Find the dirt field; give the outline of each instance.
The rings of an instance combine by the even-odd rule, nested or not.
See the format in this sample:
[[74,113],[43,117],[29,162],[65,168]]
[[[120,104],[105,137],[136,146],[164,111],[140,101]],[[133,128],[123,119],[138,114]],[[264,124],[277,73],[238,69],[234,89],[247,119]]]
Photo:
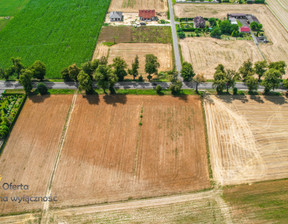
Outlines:
[[103,26],[102,29],[98,39],[98,44],[103,42],[122,43],[160,43],[167,44],[172,42],[172,38],[171,29],[170,27],[160,27],[150,26],[134,28],[135,27],[121,26]]
[[[35,202],[28,204],[24,202],[19,203],[10,201],[10,196],[23,196],[23,194],[27,196],[45,196],[48,182],[54,162],[58,146],[68,110],[73,96],[56,96],[44,97],[36,96],[28,99],[15,125],[0,159],[0,173],[2,177],[0,193],[0,197],[9,197],[9,202],[5,202],[1,201],[0,206],[0,214],[15,212],[34,209],[42,209],[42,203]],[[29,185],[29,190],[5,190],[1,187],[3,183],[12,183],[16,185]]]
[[158,11],[159,12],[167,12],[168,10],[167,1],[165,0],[132,0],[134,1],[128,0],[112,0],[110,5],[109,12],[113,11],[132,12],[137,12],[141,9],[155,9],[157,14]]
[[288,102],[287,98],[281,97],[265,97],[253,96],[249,97],[243,96],[236,97],[228,96],[215,97],[214,95],[206,98],[205,103],[205,107],[209,140],[210,157],[214,178],[218,183],[225,185],[247,183],[258,181],[288,178],[288,126],[287,122],[288,112]]
[[[168,96],[124,96],[105,96],[86,98],[78,97],[71,120],[61,157],[53,185],[52,192],[59,196],[58,206],[80,205],[112,201],[125,200],[129,198],[135,198],[148,197],[203,189],[210,186],[205,141],[205,133],[200,98],[193,96],[188,96],[184,98],[176,98]],[[139,125],[141,110],[143,110],[143,126]]]
[[212,79],[215,72],[215,68],[221,63],[228,69],[238,69],[243,63],[245,61],[249,59],[255,62],[261,60],[263,60],[260,53],[255,45],[252,41],[232,40],[229,41],[225,40],[214,39],[207,37],[200,37],[196,38],[186,38],[180,41],[180,43],[183,59],[185,61],[192,63],[194,70],[197,74],[203,73],[207,79]]
[[[228,13],[241,13],[254,14],[259,20],[263,24],[263,28],[265,32],[265,34],[271,42],[270,44],[261,44],[260,47],[261,50],[268,61],[275,61],[284,60],[288,65],[288,35],[285,29],[281,25],[271,12],[266,6],[254,4],[255,5],[246,5],[244,4],[240,5],[226,4],[228,5],[218,4],[213,5],[203,4],[200,5],[196,4],[175,4],[175,13],[177,17],[193,17],[197,16],[221,18],[222,19],[226,17]],[[284,77],[288,77],[288,73],[287,75]]]
[[[140,67],[138,72],[143,75],[145,74],[145,54],[153,54],[158,57],[158,61],[160,65],[159,71],[167,71],[172,70],[173,66],[172,55],[172,48],[171,44],[160,44],[144,43],[146,44],[140,43],[120,43],[109,47],[102,44],[98,44],[94,53],[93,59],[97,58],[101,58],[103,56],[108,56],[108,63],[113,63],[113,59],[119,56],[123,58],[131,69],[132,63],[138,54]],[[131,78],[129,75],[127,78]]]

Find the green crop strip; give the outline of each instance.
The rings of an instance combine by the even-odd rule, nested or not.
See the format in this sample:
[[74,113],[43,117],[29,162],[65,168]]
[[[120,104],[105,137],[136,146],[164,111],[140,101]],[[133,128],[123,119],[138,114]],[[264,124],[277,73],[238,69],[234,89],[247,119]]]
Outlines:
[[71,64],[75,63],[79,65],[84,62],[91,60],[100,30],[111,0],[73,0],[69,1],[65,0],[31,0],[22,11],[17,14],[0,32],[0,67],[6,67],[11,66],[10,57],[21,57],[25,65],[29,66],[36,60],[42,60],[47,66],[47,78],[60,78],[60,71],[65,67]]

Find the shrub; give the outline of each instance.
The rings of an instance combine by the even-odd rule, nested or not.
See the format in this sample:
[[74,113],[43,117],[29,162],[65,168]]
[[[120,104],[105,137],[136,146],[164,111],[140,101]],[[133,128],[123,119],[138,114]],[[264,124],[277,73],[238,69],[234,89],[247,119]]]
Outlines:
[[37,91],[42,95],[46,95],[48,93],[48,89],[46,85],[43,83],[39,83],[37,86]]
[[155,89],[156,89],[157,94],[160,94],[162,90],[162,87],[159,85],[157,85]]

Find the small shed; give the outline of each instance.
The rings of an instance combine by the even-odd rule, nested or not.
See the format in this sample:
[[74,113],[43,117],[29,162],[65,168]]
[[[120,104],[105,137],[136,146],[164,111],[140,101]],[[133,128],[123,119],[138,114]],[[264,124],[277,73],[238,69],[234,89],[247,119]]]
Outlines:
[[157,20],[156,14],[155,10],[139,10],[139,16],[140,20],[147,21],[153,21]]
[[235,13],[231,14],[227,14],[227,17],[230,18],[242,19],[246,19],[247,15],[242,13]]
[[114,11],[112,12],[110,12],[109,17],[109,18],[111,22],[118,21],[123,21],[123,13],[122,12]]
[[240,28],[240,32],[245,33],[250,33],[250,28],[246,26],[244,26]]
[[197,28],[205,28],[206,23],[203,17],[199,16],[195,17],[193,21],[194,23],[194,27]]
[[233,26],[234,24],[237,25],[238,24],[236,18],[232,18],[234,17],[230,18],[229,19],[230,22]]

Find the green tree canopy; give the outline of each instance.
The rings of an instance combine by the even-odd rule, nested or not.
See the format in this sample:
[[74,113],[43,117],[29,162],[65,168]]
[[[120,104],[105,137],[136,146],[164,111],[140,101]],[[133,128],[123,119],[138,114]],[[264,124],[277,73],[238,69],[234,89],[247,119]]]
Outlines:
[[43,83],[39,83],[37,86],[37,90],[40,94],[41,95],[46,95],[48,93],[48,89],[46,85]]
[[249,76],[253,76],[255,73],[253,66],[253,63],[249,60],[247,61],[245,61],[241,67],[239,69],[239,73],[241,74],[242,78],[244,81],[244,83]]
[[17,74],[17,79],[19,79],[21,72],[25,67],[21,61],[21,58],[17,57],[18,58],[11,58],[11,59],[13,66],[13,68],[12,66],[14,72]]
[[85,90],[86,94],[90,94],[93,93],[93,82],[90,76],[91,75],[89,75],[83,71],[81,71],[78,76],[78,83],[79,81],[78,89],[81,91]]
[[273,68],[268,70],[267,70],[264,75],[264,79],[261,84],[265,87],[265,93],[269,93],[272,89],[278,88],[280,86],[281,80],[282,75],[280,71]]
[[288,78],[285,80],[283,80],[283,87],[288,90]]
[[134,79],[138,76],[139,62],[139,58],[137,54],[134,61],[132,64],[131,74],[133,75],[133,79],[136,80]]
[[192,64],[187,62],[183,62],[181,71],[181,75],[183,78],[185,82],[189,82],[192,81],[193,77],[195,76],[195,72],[194,72]]
[[158,69],[160,66],[160,65],[156,56],[152,54],[148,54],[146,55],[145,72],[149,74],[148,77],[149,81],[152,77],[151,76],[151,74],[156,74],[158,73]]
[[231,25],[229,20],[225,20],[221,22],[219,26],[220,28],[222,33],[225,34],[230,35],[232,33],[231,30]]
[[38,60],[34,62],[30,69],[33,71],[33,77],[40,80],[41,81],[43,80],[46,74],[46,65],[42,62],[39,60]]
[[124,70],[127,68],[127,64],[123,58],[119,57],[115,57],[113,60],[113,64],[112,66],[114,67],[114,71],[117,76],[119,81],[123,81],[125,76],[127,76],[127,72]]
[[215,18],[209,18],[208,20],[210,24],[211,27],[215,27],[217,24],[217,22]]
[[198,88],[199,84],[206,82],[206,80],[203,74],[199,74],[195,76],[194,79],[193,79],[196,84],[196,93],[198,93]]
[[217,93],[222,93],[226,86],[227,81],[226,77],[225,72],[224,72],[220,70],[216,70],[215,74],[214,75],[213,88],[216,88]]
[[247,85],[249,92],[256,91],[258,90],[258,80],[252,76],[248,76],[250,77],[247,77],[245,84]]
[[216,38],[220,38],[222,34],[221,29],[218,27],[214,27],[211,32],[210,35],[211,37]]
[[259,31],[263,28],[262,24],[260,24],[254,21],[255,22],[251,22],[250,26],[253,31]]
[[93,74],[98,67],[99,64],[99,62],[100,64],[99,59],[94,59],[93,61],[89,61],[82,64],[81,66],[82,70],[92,78],[93,76]]
[[268,65],[266,61],[259,61],[254,64],[254,69],[256,73],[258,76],[258,81],[260,81],[262,76],[263,76],[266,71],[267,71]]
[[77,79],[79,72],[80,74],[80,68],[75,64],[73,64],[68,67],[69,78],[72,80],[77,82],[78,81]]
[[272,68],[277,70],[283,75],[285,74],[285,70],[287,66],[285,62],[283,61],[279,61],[277,62],[271,62],[269,65],[269,69],[273,69]]
[[33,76],[33,71],[32,71],[29,69],[24,69],[24,71],[23,69],[19,78],[19,82],[23,87],[26,93],[29,94],[31,92],[32,88],[32,82],[31,80]]
[[99,65],[94,74],[94,78],[96,81],[97,82],[97,86],[103,89],[106,94],[106,89],[111,89],[113,88],[115,83],[118,81],[118,77],[114,74],[112,69],[111,66],[103,65]]

